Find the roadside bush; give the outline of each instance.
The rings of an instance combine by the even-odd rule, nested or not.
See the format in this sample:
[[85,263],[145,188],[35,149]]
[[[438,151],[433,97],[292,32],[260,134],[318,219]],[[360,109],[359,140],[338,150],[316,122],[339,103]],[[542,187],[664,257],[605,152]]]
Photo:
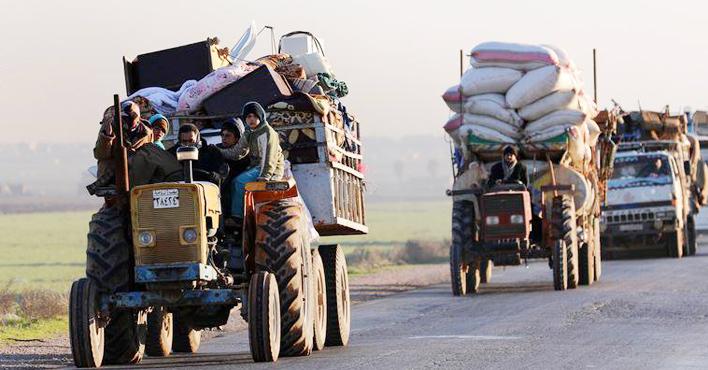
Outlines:
[[15,312],[16,293],[10,292],[9,288],[9,284],[0,290],[0,317],[4,317],[6,315]]
[[409,240],[400,251],[400,260],[409,264],[419,264],[445,262],[449,257],[449,241],[436,242],[434,241]]
[[17,303],[19,307],[19,314],[30,319],[47,319],[67,314],[68,301],[66,295],[53,291],[41,289],[34,289],[24,291],[20,294]]

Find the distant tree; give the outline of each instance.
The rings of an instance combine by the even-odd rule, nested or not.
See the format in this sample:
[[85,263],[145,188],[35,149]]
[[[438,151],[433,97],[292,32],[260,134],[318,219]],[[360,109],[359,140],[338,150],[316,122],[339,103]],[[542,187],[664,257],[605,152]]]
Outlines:
[[394,163],[394,173],[399,181],[402,181],[403,179],[405,162],[401,159],[397,159]]

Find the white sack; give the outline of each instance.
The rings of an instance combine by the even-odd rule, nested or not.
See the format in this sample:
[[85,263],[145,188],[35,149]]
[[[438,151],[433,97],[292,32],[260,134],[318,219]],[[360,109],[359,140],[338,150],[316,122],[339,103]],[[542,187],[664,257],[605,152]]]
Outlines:
[[467,70],[463,75],[461,79],[462,93],[467,96],[491,93],[504,93],[508,91],[510,87],[519,81],[523,76],[522,72],[516,70],[505,68],[495,68],[472,68]]
[[523,121],[514,109],[508,109],[504,95],[498,94],[483,94],[469,97],[465,103],[464,108],[466,113],[489,116],[497,119],[517,127],[522,127]]
[[456,113],[462,113],[464,110],[464,104],[465,98],[460,91],[460,85],[456,85],[451,87],[446,90],[442,97],[449,109]]
[[575,126],[583,123],[586,118],[586,114],[582,112],[574,110],[563,110],[553,112],[539,119],[529,123],[525,126],[525,131],[528,135],[536,132],[540,132],[552,127],[565,125],[570,126]]
[[570,90],[568,91],[557,91],[519,109],[518,114],[520,117],[527,121],[533,121],[553,112],[559,110],[570,109],[579,105],[576,90]]
[[464,125],[459,128],[459,137],[461,141],[466,143],[468,139],[469,134],[471,133],[478,137],[482,139],[491,141],[499,143],[507,143],[512,144],[517,142],[513,139],[493,129],[488,128],[483,126],[475,125]]
[[485,127],[498,132],[508,137],[515,139],[520,139],[522,135],[519,127],[511,125],[505,122],[489,116],[472,114],[464,114],[464,125],[475,125]]
[[588,141],[589,146],[594,147],[596,146],[599,137],[601,133],[601,131],[597,123],[593,120],[586,120],[586,125],[588,129],[589,136]]
[[583,137],[584,135],[584,128],[576,126],[568,128],[568,147],[567,152],[570,157],[572,164],[577,168],[583,168],[584,160],[586,152],[586,145]]
[[517,109],[530,104],[556,91],[567,91],[576,88],[573,76],[565,70],[557,66],[548,66],[528,72],[516,83],[509,89],[506,95],[507,103],[511,108]]
[[512,43],[496,42],[486,42],[476,46],[471,52],[471,64],[476,67],[504,67],[527,71],[550,65],[558,65],[559,61],[558,57],[554,51],[548,48],[538,45],[532,45]]

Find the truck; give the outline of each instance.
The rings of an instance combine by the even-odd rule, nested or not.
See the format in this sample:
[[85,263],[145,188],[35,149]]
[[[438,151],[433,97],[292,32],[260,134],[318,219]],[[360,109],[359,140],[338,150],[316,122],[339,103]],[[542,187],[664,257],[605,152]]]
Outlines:
[[661,113],[644,111],[624,113],[618,136],[619,146],[613,178],[610,180],[607,201],[603,208],[602,226],[603,256],[608,259],[616,258],[668,256],[676,258],[695,255],[697,246],[696,218],[705,202],[705,165],[701,155],[700,140],[687,132],[687,120],[685,115],[671,116],[667,111]]
[[[295,112],[289,104],[282,109],[271,104],[291,98],[290,82],[263,62],[241,79],[226,86],[213,107],[228,111],[216,114],[176,111],[166,115],[176,129],[185,122],[205,124],[236,117],[242,101],[258,101],[266,108],[270,120],[282,112],[310,119],[276,124],[284,150],[289,151],[290,167],[281,181],[257,181],[246,184],[242,225],[227,222],[227,207],[222,206],[223,184],[195,180],[194,162],[199,160],[199,150],[193,146],[177,146],[174,156],[150,143],[129,154],[124,134],[128,128],[121,116],[123,101],[115,93],[113,104],[103,116],[116,134],[116,153],[107,167],[110,181],[91,184],[89,192],[106,200],[91,220],[88,234],[86,276],[75,281],[70,290],[69,327],[72,354],[76,367],[99,367],[104,364],[125,365],[139,363],[146,353],[151,356],[168,356],[173,352],[194,353],[199,350],[202,330],[225,325],[235,307],[248,323],[250,351],[255,362],[274,362],[281,356],[306,356],[327,346],[348,345],[351,319],[347,265],[342,248],[335,244],[315,244],[316,236],[364,234],[369,231],[365,223],[361,146],[358,123],[352,115],[329,106],[326,118],[301,103]],[[156,109],[140,92],[146,87],[177,88],[188,78],[202,78],[233,62],[212,38],[206,41],[142,55],[131,62],[124,61],[127,91],[147,119]],[[304,145],[287,145],[295,130],[312,130]],[[174,145],[174,131],[165,141],[166,146]],[[310,99],[305,92],[298,97]]]

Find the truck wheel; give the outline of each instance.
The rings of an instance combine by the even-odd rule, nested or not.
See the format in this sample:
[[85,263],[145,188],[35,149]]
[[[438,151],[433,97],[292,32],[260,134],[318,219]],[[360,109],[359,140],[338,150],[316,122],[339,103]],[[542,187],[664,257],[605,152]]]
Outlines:
[[248,293],[248,314],[249,320],[248,325],[250,349],[254,362],[273,362],[277,360],[280,352],[280,306],[278,288],[277,282],[273,274],[263,271],[259,271],[251,277]]
[[101,367],[103,359],[105,338],[104,329],[98,316],[98,298],[96,288],[91,281],[85,278],[82,278],[73,282],[70,293],[69,314],[70,341],[72,354],[75,366],[80,367]]
[[600,235],[600,219],[595,217],[594,224],[594,240],[594,256],[595,260],[594,265],[594,273],[595,281],[599,281],[602,273],[602,243]]
[[554,290],[566,290],[568,286],[567,261],[568,263],[567,254],[567,249],[563,240],[556,240],[554,246],[552,253],[553,272]]
[[591,243],[584,243],[579,250],[579,285],[591,285],[595,280],[594,271],[595,273],[595,266],[594,268],[595,260],[594,251]]
[[489,282],[491,279],[494,265],[492,260],[488,259],[483,259],[480,266],[481,283],[485,284]]
[[694,216],[689,216],[687,219],[687,250],[685,255],[692,256],[696,254],[697,248],[697,238],[695,220]]
[[164,357],[169,356],[172,350],[173,336],[173,314],[160,307],[156,307],[148,315],[147,320],[148,324],[146,346],[146,353],[148,356],[159,357]]
[[315,300],[314,305],[315,311],[313,323],[314,323],[314,329],[313,348],[318,351],[324,349],[327,330],[327,298],[326,281],[323,262],[318,250],[312,252],[312,262],[314,281],[313,280]]
[[189,353],[197,353],[199,349],[201,342],[202,331],[193,328],[188,321],[181,317],[182,315],[176,312],[173,316],[173,334],[172,349],[174,352]]
[[326,281],[327,301],[327,325],[325,346],[347,346],[350,334],[351,307],[346,260],[343,251],[339,245],[320,245],[318,248],[323,262]]
[[466,295],[467,291],[467,266],[463,260],[464,251],[474,239],[474,222],[475,218],[474,209],[474,205],[468,201],[457,201],[453,203],[452,216],[452,243],[450,249],[450,264],[452,292],[454,296]]
[[313,318],[314,314],[311,284],[311,259],[309,243],[306,238],[307,226],[303,218],[304,214],[301,205],[292,199],[274,201],[261,205],[256,216],[255,251],[256,265],[267,266],[267,269],[274,272],[278,284],[281,308],[281,342],[280,355],[285,356],[306,356],[311,354],[313,346]]
[[467,266],[468,270],[466,274],[466,288],[468,293],[478,293],[480,284],[482,279],[481,280],[480,262],[476,262]]
[[[107,294],[130,291],[133,286],[133,253],[128,216],[117,207],[111,207],[103,206],[92,218],[89,225],[87,252],[86,276],[96,288],[98,292]],[[103,362],[107,364],[115,364],[120,365],[140,362],[144,354],[146,331],[146,315],[144,311],[116,310],[111,313],[110,320],[104,330],[105,340]]]
[[667,255],[672,258],[681,258],[683,255],[683,247],[684,241],[683,243],[684,236],[682,230],[676,230],[676,232],[668,235],[667,238]]
[[576,219],[574,201],[572,197],[568,195],[562,195],[553,199],[553,207],[552,222],[554,234],[554,238],[563,240],[567,249],[567,275],[568,281],[567,286],[570,290],[577,288],[579,281],[579,256],[576,227]]

